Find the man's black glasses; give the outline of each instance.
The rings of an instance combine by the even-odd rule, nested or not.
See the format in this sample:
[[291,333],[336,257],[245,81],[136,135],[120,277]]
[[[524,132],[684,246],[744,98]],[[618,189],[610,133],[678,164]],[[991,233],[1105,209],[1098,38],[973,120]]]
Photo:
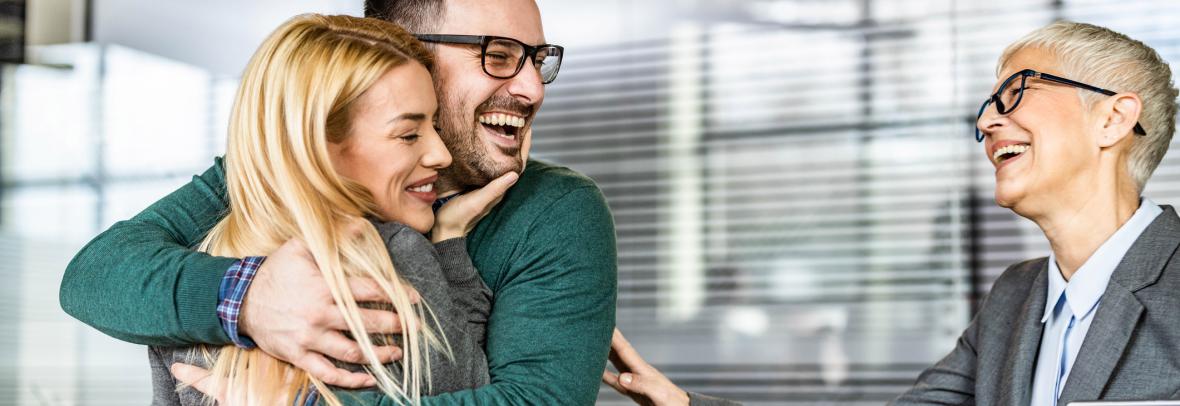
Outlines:
[[[1049,74],[1041,73],[1031,69],[1025,69],[1010,76],[1002,83],[998,90],[983,103],[977,115],[977,123],[989,105],[994,103],[999,114],[1004,115],[1011,113],[1022,100],[1028,78],[1032,77],[1080,88],[1110,96],[1114,96],[1116,92]],[[1147,131],[1137,122],[1133,130],[1135,134],[1145,136]],[[976,140],[981,143],[985,137],[976,125]],[[1019,88],[1010,88],[1015,84],[1019,84]]]
[[481,45],[481,62],[484,72],[490,76],[500,79],[509,79],[518,74],[524,65],[526,60],[531,60],[533,66],[539,73],[543,84],[549,84],[556,78],[561,64],[564,48],[558,45],[546,44],[531,46],[512,38],[493,36],[467,35],[449,35],[417,34],[417,38],[424,42],[452,44]]

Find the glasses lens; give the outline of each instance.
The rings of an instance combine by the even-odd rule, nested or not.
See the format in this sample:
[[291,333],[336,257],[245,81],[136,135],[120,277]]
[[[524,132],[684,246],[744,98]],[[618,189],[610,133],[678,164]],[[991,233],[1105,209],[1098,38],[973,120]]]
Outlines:
[[548,46],[538,49],[535,66],[537,66],[543,83],[547,84],[556,79],[562,60],[562,49],[552,46]]
[[1019,102],[1022,96],[1024,88],[1026,76],[1021,75],[1018,77],[1014,77],[1007,81],[1005,83],[998,93],[997,107],[999,114],[1007,114],[1012,111]]
[[483,60],[484,68],[489,75],[499,78],[508,78],[515,75],[521,63],[524,56],[524,49],[522,45],[513,41],[501,39],[496,39],[489,42],[485,50]]

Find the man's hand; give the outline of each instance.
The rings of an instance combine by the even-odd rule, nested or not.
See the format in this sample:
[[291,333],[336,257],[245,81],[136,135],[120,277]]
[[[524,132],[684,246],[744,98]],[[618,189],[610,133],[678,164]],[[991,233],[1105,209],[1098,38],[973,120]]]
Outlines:
[[[348,329],[312,256],[303,242],[292,238],[269,255],[256,274],[244,298],[239,319],[239,330],[254,341],[261,350],[277,358],[288,362],[326,383],[347,388],[360,388],[376,385],[375,379],[366,373],[352,372],[336,367],[327,357],[351,363],[367,363],[358,343],[345,336],[342,332]],[[400,333],[398,315],[391,311],[360,308],[365,328],[370,333]],[[374,302],[388,302],[375,282],[368,278],[349,278],[349,284],[357,301]],[[385,363],[401,359],[402,350],[395,346],[374,347],[379,358]],[[416,292],[411,292],[412,302],[418,299]]]
[[629,397],[638,404],[659,406],[672,405],[689,405],[690,400],[687,393],[670,381],[661,373],[645,361],[635,350],[616,327],[612,337],[610,357],[610,361],[620,373],[617,375],[608,371],[604,371],[602,381],[613,388],[621,394]]
[[520,177],[516,172],[509,172],[492,181],[483,187],[457,197],[450,201],[441,208],[436,215],[436,221],[431,234],[432,242],[436,243],[454,238],[464,237],[498,203],[506,192]]

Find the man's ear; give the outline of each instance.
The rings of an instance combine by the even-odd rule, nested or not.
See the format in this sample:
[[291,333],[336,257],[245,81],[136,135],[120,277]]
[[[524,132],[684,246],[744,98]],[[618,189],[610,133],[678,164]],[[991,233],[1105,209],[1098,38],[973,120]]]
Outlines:
[[1139,121],[1142,108],[1142,101],[1136,93],[1119,93],[1098,104],[1096,107],[1100,125],[1098,141],[1099,146],[1103,148],[1110,147],[1117,144],[1126,137],[1133,136],[1134,128]]

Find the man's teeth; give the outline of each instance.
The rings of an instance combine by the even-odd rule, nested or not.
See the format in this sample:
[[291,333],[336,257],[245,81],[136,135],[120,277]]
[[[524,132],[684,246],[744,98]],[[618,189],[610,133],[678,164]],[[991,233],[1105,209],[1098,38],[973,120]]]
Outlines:
[[522,117],[513,116],[504,114],[493,113],[495,114],[486,114],[479,116],[479,122],[483,124],[492,125],[505,126],[505,125],[519,128],[525,126],[525,119]]
[[1002,157],[1008,154],[1014,154],[1014,156],[1019,155],[1027,151],[1030,147],[1026,144],[1016,144],[1014,145],[1010,145],[997,149],[993,154],[993,161],[997,163],[1002,162]]
[[433,183],[429,183],[424,185],[416,187],[406,188],[411,192],[417,192],[428,193],[433,192]]

